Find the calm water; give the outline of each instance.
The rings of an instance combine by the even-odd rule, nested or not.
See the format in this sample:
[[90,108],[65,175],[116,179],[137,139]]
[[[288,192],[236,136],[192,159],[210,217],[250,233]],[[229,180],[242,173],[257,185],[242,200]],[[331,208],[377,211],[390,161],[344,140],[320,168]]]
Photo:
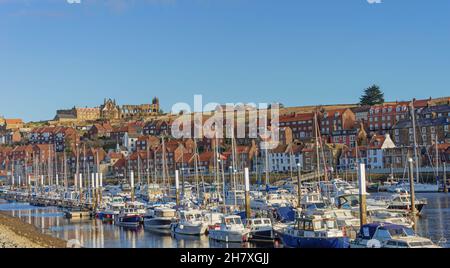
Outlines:
[[71,220],[65,219],[60,209],[53,207],[37,207],[31,206],[26,203],[9,203],[0,199],[0,210],[8,212],[12,216],[18,217],[27,223],[32,224],[41,229],[42,232],[65,240],[77,239],[84,247],[93,248],[210,248],[227,248],[240,248],[271,247],[275,246],[264,244],[258,245],[250,243],[239,244],[210,241],[207,236],[197,237],[193,236],[173,235],[163,235],[145,231],[142,227],[137,229],[131,229],[123,227],[119,227],[112,224],[104,224],[98,220]]
[[[58,208],[50,207],[43,208],[21,203],[9,203],[5,201],[0,201],[0,210],[6,211],[11,215],[19,218],[28,223],[32,224],[41,229],[42,232],[66,240],[77,239],[84,247],[101,248],[191,248],[226,247],[235,248],[244,247],[248,248],[255,247],[271,247],[275,245],[257,245],[249,243],[241,244],[228,244],[209,240],[205,235],[201,237],[161,235],[146,231],[142,228],[136,229],[129,229],[109,224],[104,224],[97,220],[68,220],[63,217],[63,213]],[[450,194],[436,193],[431,194],[418,194],[416,198],[428,198],[428,204],[424,209],[422,214],[417,223],[417,231],[419,235],[431,238],[434,242],[439,243],[445,247],[450,247],[450,229],[446,227],[450,222]]]

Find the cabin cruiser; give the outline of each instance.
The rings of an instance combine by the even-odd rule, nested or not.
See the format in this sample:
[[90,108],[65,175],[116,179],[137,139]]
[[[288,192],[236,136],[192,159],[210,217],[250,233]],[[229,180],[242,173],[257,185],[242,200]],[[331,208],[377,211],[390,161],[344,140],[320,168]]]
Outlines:
[[327,206],[321,194],[317,192],[310,192],[305,195],[301,195],[301,206],[302,210],[309,210],[313,211],[315,210],[326,209]]
[[431,240],[420,236],[416,235],[412,229],[401,225],[386,223],[373,223],[369,224],[363,225],[356,239],[350,243],[350,248],[439,248]]
[[[411,202],[411,198],[410,194],[406,191],[402,192],[400,192],[392,196],[391,200],[388,201],[388,208],[390,209],[405,210],[410,210]],[[417,212],[420,213],[424,207],[427,203],[427,199],[418,199],[420,200],[415,200],[415,204]]]
[[98,218],[104,222],[114,222],[116,217],[119,215],[121,210],[125,208],[126,204],[121,196],[113,196],[108,203],[107,201],[106,204],[106,208],[105,208],[97,214],[97,218]]
[[210,229],[209,232],[209,238],[214,240],[226,242],[238,242],[240,243],[247,240],[249,232],[244,226],[242,222],[241,217],[236,215],[228,215],[223,217],[220,225]]
[[395,186],[399,184],[399,180],[394,178],[395,177],[391,176],[385,181],[382,181],[384,182],[378,184],[377,191],[380,192],[385,192],[389,190],[387,189],[391,189],[395,188]]
[[358,194],[360,190],[348,182],[341,179],[335,178],[337,179],[334,179],[329,182],[322,182],[320,186],[321,189],[324,194],[328,196],[337,196],[347,194]]
[[250,204],[251,208],[257,210],[264,210],[270,207],[279,207],[290,206],[292,202],[288,201],[289,197],[286,193],[271,192],[273,193],[268,193],[265,197],[261,196],[256,198],[251,199]]
[[309,216],[303,215],[305,216],[298,217],[295,223],[283,229],[279,234],[279,235],[284,246],[292,248],[348,248],[349,239],[344,235],[343,231],[339,229],[335,218],[329,218],[318,215],[313,215]]
[[249,241],[258,242],[274,242],[272,241],[276,238],[275,237],[272,225],[271,219],[267,218],[254,218],[250,219],[246,219],[246,227],[249,231],[248,239]]
[[[422,193],[439,192],[439,185],[438,183],[434,184],[420,183],[414,183],[414,192],[417,193]],[[392,185],[392,186],[387,188],[387,192],[395,193],[399,191],[410,191],[410,183],[408,182],[400,182],[400,183]]]
[[137,213],[143,215],[147,213],[147,211],[144,203],[136,201],[132,201],[134,202],[126,202],[126,207],[128,207],[136,209]]
[[176,221],[176,210],[168,207],[160,206],[149,210],[149,212],[144,218],[144,228],[147,230],[160,233],[166,234],[170,234],[171,230],[172,223]]
[[[367,218],[369,222],[382,222],[400,225],[412,228],[414,224],[410,217],[408,216],[406,211],[402,210],[380,209],[368,209],[367,212]],[[357,215],[359,218],[359,211],[358,209]]]
[[142,215],[138,213],[137,209],[132,207],[126,207],[121,210],[119,214],[115,219],[115,224],[119,226],[128,227],[138,227],[140,224],[142,220]]
[[202,212],[205,221],[208,226],[208,229],[214,228],[218,226],[220,226],[220,224],[224,215],[225,214],[216,211],[210,210],[212,211],[203,211],[203,214]]
[[173,232],[177,234],[190,235],[204,235],[208,229],[208,225],[203,216],[200,210],[182,210],[178,212],[179,222],[173,223],[171,227]]

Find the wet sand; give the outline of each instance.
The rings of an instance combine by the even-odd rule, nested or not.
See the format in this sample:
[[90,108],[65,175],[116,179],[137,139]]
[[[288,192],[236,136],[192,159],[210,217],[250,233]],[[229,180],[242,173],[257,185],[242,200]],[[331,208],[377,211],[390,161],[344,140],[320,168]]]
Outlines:
[[26,223],[17,218],[12,217],[1,212],[0,213],[0,248],[66,248],[67,242],[61,239],[55,238],[51,236],[43,234],[34,226]]

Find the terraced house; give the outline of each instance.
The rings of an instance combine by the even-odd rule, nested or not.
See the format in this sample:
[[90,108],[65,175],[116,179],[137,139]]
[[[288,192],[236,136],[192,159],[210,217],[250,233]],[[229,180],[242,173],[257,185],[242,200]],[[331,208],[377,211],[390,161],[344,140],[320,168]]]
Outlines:
[[29,142],[32,144],[51,144],[55,145],[56,151],[61,152],[68,148],[74,147],[79,141],[79,136],[77,132],[74,128],[68,127],[40,127],[32,130],[29,134]]

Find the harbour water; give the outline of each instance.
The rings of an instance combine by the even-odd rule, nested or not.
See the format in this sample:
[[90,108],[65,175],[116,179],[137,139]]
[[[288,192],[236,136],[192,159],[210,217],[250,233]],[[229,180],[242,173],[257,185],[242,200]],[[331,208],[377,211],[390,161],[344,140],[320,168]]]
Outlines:
[[61,209],[54,207],[39,207],[31,206],[26,203],[11,203],[0,199],[0,210],[5,212],[12,216],[17,217],[27,223],[32,224],[38,228],[44,233],[69,241],[75,239],[79,241],[83,247],[90,248],[228,248],[242,248],[271,247],[278,246],[271,244],[261,244],[245,243],[241,244],[216,242],[205,236],[198,237],[194,236],[172,235],[164,235],[150,232],[141,228],[133,228],[119,227],[112,224],[107,224],[103,223],[99,220],[81,219],[69,220],[64,218]]
[[[55,207],[37,207],[31,206],[25,203],[11,203],[0,200],[0,211],[4,211],[15,217],[18,217],[24,221],[34,225],[44,233],[66,240],[76,239],[81,243],[83,247],[92,248],[217,248],[244,248],[267,247],[279,247],[279,244],[254,244],[250,243],[236,244],[215,242],[211,240],[206,236],[199,237],[172,235],[163,235],[154,233],[147,231],[142,228],[134,229],[129,229],[111,224],[105,224],[98,220],[69,220],[64,218],[61,210]],[[431,238],[434,242],[446,248],[450,248],[450,229],[446,227],[450,221],[450,195],[441,193],[432,193],[428,194],[418,194],[417,198],[427,198],[428,204],[423,211],[417,222],[417,232],[419,235]]]

